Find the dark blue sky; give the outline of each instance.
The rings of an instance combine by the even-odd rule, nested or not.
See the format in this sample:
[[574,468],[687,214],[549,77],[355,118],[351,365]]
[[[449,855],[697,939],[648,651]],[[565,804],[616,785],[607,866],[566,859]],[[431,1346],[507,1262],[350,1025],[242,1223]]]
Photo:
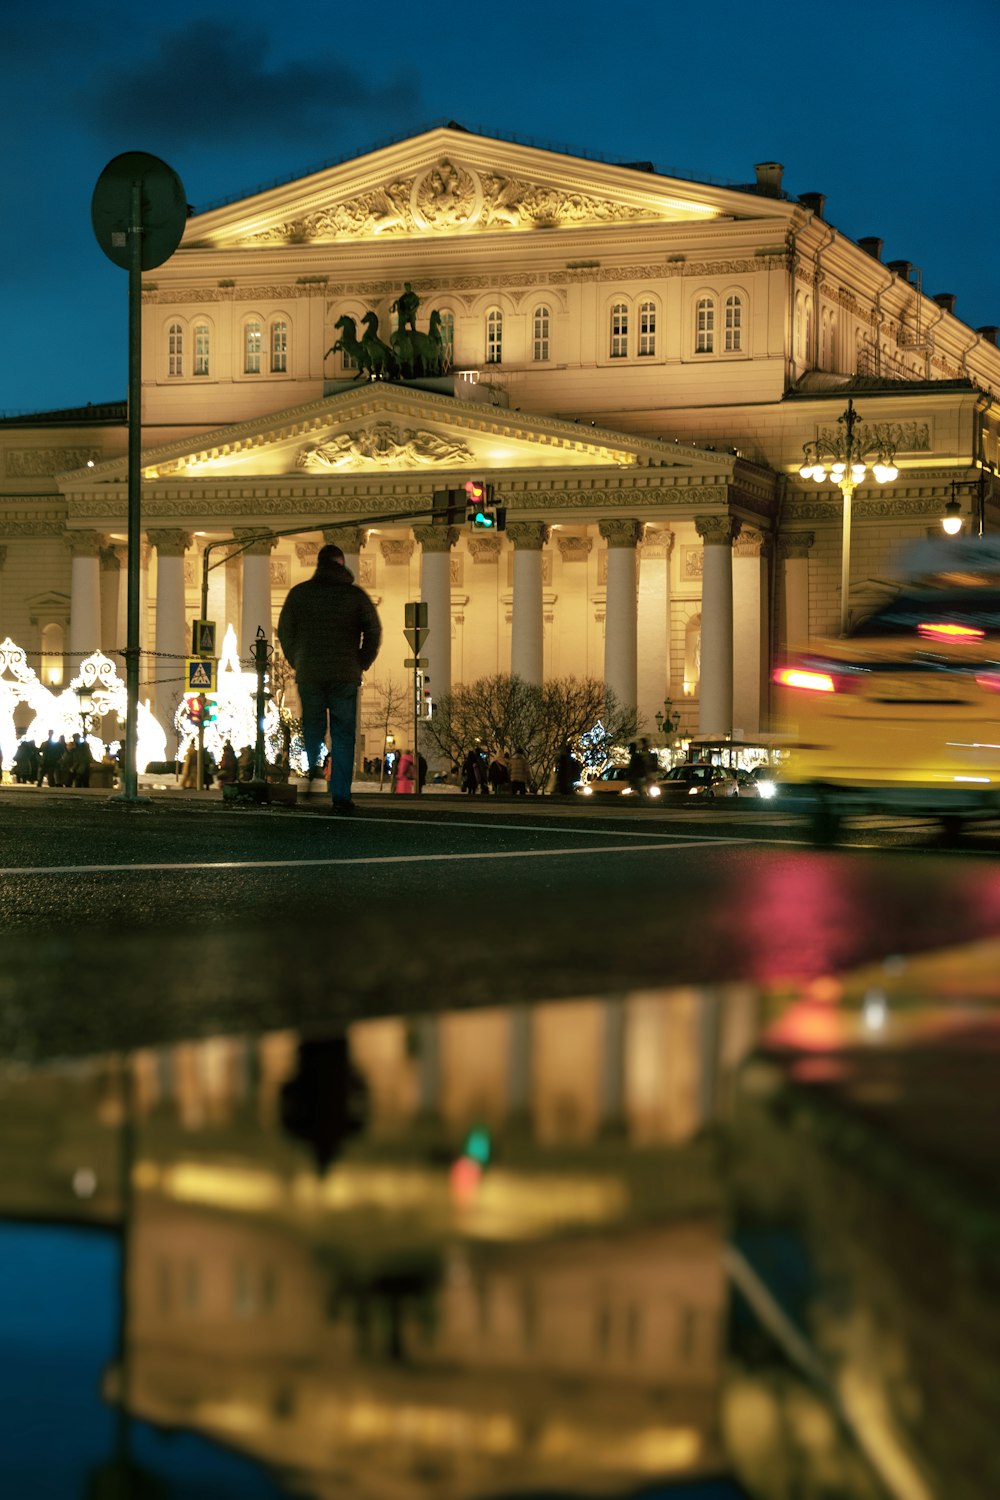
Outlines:
[[755,161],[781,160],[788,192],[824,191],[827,218],[849,236],[881,235],[886,259],[908,259],[921,268],[925,292],[956,292],[958,316],[973,326],[1000,322],[1000,214],[992,120],[994,61],[1000,47],[998,0],[873,0],[828,6],[720,0],[708,7],[669,1],[509,0],[503,5],[339,5],[306,0],[286,9],[262,0],[179,0],[146,13],[131,0],[84,7],[76,0],[14,1],[0,30],[0,151],[5,211],[0,222],[0,283],[8,326],[7,355],[0,370],[0,413],[122,398],[127,386],[126,274],[106,261],[90,230],[90,200],[102,167],[121,151],[148,150],[172,165],[197,209],[452,118],[468,126],[618,160],[651,159],[659,170],[704,180],[751,182]]

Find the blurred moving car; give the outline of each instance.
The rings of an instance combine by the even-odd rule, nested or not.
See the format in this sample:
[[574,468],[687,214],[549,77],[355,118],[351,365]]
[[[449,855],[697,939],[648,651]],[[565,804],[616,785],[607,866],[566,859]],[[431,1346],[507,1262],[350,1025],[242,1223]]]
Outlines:
[[797,739],[782,773],[790,791],[809,796],[815,838],[833,842],[845,813],[895,811],[940,817],[953,830],[966,818],[1000,813],[1000,538],[916,543],[905,558],[897,594],[843,637],[819,642],[781,663],[774,672],[778,712]]
[[598,776],[578,785],[576,789],[578,795],[591,798],[627,797],[638,803],[658,800],[660,796],[660,782],[651,781],[644,792],[637,793],[629,781],[626,766],[608,766]]
[[681,764],[671,769],[659,783],[661,802],[665,805],[675,804],[692,799],[707,801],[740,796],[740,788],[736,772],[725,767],[702,762]]

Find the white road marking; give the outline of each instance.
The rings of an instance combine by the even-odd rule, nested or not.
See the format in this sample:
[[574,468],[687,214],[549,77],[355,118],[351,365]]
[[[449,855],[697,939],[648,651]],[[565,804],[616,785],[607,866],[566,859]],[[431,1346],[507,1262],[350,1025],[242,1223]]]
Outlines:
[[698,839],[682,843],[668,843],[662,840],[654,843],[567,849],[524,850],[347,857],[336,857],[284,860],[155,863],[14,867],[0,868],[0,877],[57,875],[61,874],[88,875],[117,873],[202,871],[206,872],[344,866],[382,865],[411,863],[557,857],[578,857],[584,855],[659,851],[701,847],[712,841]]

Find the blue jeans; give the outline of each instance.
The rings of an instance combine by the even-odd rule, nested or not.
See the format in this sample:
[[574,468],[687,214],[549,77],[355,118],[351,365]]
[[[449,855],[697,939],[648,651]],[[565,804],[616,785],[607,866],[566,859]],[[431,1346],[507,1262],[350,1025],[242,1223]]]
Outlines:
[[331,764],[330,789],[332,800],[337,803],[350,802],[355,746],[358,685],[352,682],[334,681],[321,683],[298,683],[298,689],[302,707],[303,738],[310,769],[315,768],[326,735],[328,715],[331,746],[330,755]]

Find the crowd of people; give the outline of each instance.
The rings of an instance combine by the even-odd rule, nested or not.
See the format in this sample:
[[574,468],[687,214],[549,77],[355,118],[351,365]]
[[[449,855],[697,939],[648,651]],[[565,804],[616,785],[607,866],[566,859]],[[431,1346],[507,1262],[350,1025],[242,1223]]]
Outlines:
[[[87,787],[90,783],[91,769],[95,762],[94,754],[86,738],[77,732],[68,741],[65,735],[57,736],[52,730],[40,746],[31,738],[26,735],[19,740],[11,765],[11,773],[15,783],[40,785],[47,784],[51,787]],[[2,758],[0,758],[0,775],[2,775]],[[113,764],[107,756],[108,764]]]

